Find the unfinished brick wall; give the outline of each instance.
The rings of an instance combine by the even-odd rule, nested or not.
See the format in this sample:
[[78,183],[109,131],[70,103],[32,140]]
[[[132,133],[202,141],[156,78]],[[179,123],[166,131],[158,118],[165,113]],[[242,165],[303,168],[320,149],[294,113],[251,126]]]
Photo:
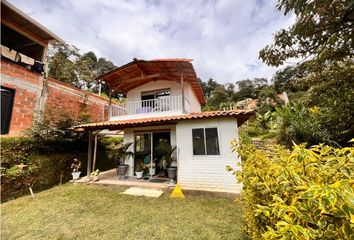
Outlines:
[[48,81],[47,107],[49,107],[52,109],[64,109],[71,112],[75,116],[81,112],[84,106],[90,114],[93,121],[105,121],[108,117],[108,101],[105,99],[89,92],[84,91],[54,79],[50,78]]
[[76,117],[84,105],[93,121],[102,121],[108,119],[108,100],[96,95],[79,89],[54,79],[45,80],[40,74],[33,72],[23,67],[5,60],[1,58],[1,86],[7,87],[15,90],[15,95],[9,134],[4,136],[17,136],[22,135],[25,130],[31,127],[34,119],[34,115],[39,109],[50,108],[54,110],[63,109],[70,112]]

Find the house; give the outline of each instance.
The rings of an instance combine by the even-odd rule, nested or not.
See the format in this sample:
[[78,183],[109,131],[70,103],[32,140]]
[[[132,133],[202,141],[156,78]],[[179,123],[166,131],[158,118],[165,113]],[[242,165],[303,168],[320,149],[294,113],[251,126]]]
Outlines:
[[92,137],[102,130],[124,130],[124,143],[133,143],[130,148],[135,154],[126,161],[128,165],[127,176],[134,176],[137,165],[146,162],[152,169],[157,178],[163,170],[161,166],[162,157],[158,147],[160,143],[164,142],[176,147],[174,154],[177,167],[177,181],[182,188],[186,189],[231,192],[239,192],[241,186],[237,184],[233,175],[225,170],[227,165],[235,166],[240,159],[230,149],[230,143],[234,138],[238,139],[238,128],[255,113],[251,110],[242,110],[201,112],[201,105],[205,103],[205,99],[194,69],[190,59],[157,59],[148,61],[134,59],[133,61],[97,78],[107,83],[111,90],[111,94],[118,91],[126,94],[126,103],[122,106],[110,107],[110,116],[108,121],[75,126],[74,131],[90,131],[88,166],[88,175],[91,171],[92,151]]
[[85,105],[92,118],[98,121],[102,121],[108,119],[108,110],[109,100],[51,78],[47,77],[48,68],[47,57],[48,45],[54,41],[63,42],[62,39],[31,18],[11,4],[5,0],[1,0],[1,70],[1,133],[2,137],[13,136],[21,136],[25,130],[31,127],[33,122],[36,118],[40,118],[45,109],[52,108],[56,111],[63,109],[74,114],[78,113],[81,107]]

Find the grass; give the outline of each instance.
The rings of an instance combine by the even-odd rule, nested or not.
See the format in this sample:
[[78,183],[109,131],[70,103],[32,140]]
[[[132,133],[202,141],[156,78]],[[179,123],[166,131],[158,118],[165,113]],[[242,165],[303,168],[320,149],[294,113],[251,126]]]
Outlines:
[[188,196],[184,199],[169,199],[167,194],[157,198],[153,198],[129,196],[120,194],[125,188],[85,185],[66,184],[36,194],[36,199],[32,200],[29,196],[23,197],[1,204],[2,215],[1,220],[3,239],[244,239],[242,231],[242,209],[239,204],[227,199],[207,198],[199,196]]

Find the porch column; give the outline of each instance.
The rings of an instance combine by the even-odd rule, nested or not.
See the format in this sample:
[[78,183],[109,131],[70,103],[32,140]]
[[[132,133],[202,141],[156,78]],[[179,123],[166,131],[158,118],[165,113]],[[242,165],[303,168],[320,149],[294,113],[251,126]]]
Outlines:
[[97,152],[97,143],[98,133],[101,131],[97,131],[95,134],[94,142],[94,146],[93,159],[92,171],[95,171],[96,160]]
[[108,121],[112,116],[112,88],[109,88],[109,101],[108,116]]
[[182,91],[182,112],[184,113],[186,112],[185,108],[185,104],[184,89],[184,77],[183,72],[183,68],[181,65],[180,69],[181,73],[180,74],[181,83]]
[[91,171],[91,167],[92,155],[92,131],[89,131],[88,147],[88,155],[87,170],[87,175],[88,181],[90,176]]

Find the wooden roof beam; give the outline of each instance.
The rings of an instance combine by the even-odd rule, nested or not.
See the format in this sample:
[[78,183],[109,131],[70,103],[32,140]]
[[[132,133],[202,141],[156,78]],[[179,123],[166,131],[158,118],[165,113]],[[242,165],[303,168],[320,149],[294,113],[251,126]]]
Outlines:
[[124,79],[120,80],[118,85],[112,87],[113,91],[114,92],[118,90],[120,86],[124,83],[128,83],[137,81],[141,81],[154,78],[159,77],[162,75],[160,74],[153,74],[149,75],[145,75],[147,76],[141,75],[143,76],[128,79]]

